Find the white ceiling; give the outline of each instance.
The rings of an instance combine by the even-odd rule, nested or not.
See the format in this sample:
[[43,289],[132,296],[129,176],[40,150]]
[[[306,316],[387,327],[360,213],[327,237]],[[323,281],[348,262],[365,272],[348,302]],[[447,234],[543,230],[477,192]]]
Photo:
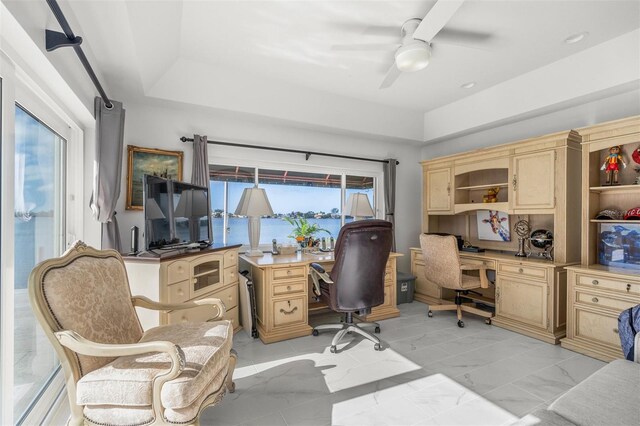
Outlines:
[[[448,31],[474,31],[488,35],[482,50],[441,43],[434,37],[432,63],[423,71],[403,74],[390,89],[378,90],[386,71],[393,62],[393,51],[344,52],[332,49],[333,44],[394,43],[399,41],[400,26],[409,18],[424,16],[434,4],[435,0],[407,1],[107,1],[72,0],[62,3],[63,9],[79,27],[74,30],[84,38],[106,87],[119,98],[156,98],[261,115],[304,122],[303,114],[326,116],[317,119],[317,124],[330,127],[338,118],[322,112],[336,108],[343,114],[355,110],[365,113],[376,123],[382,116],[401,123],[406,130],[392,131],[375,123],[370,123],[371,133],[384,134],[408,140],[422,140],[422,123],[416,128],[407,121],[419,123],[425,113],[441,108],[640,28],[640,0],[617,1],[491,1],[467,0],[444,29]],[[590,34],[584,41],[574,44],[563,43],[565,37],[584,31]],[[30,14],[24,2],[6,1],[15,14]],[[395,26],[398,30],[380,35],[366,29],[370,26]],[[471,89],[461,89],[460,85],[470,81],[478,83]],[[49,18],[45,24],[54,30],[59,27]]]

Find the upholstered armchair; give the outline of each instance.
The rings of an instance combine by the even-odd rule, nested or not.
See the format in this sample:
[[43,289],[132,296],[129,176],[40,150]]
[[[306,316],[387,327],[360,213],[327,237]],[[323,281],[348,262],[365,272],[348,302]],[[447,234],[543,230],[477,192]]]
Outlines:
[[[119,425],[173,425],[198,424],[199,416],[203,409],[218,402],[226,391],[234,392],[232,377],[237,357],[232,348],[233,329],[229,321],[221,320],[226,308],[219,299],[208,299],[182,304],[160,304],[143,297],[132,297],[124,264],[119,253],[113,250],[99,251],[77,241],[63,256],[45,261],[34,268],[29,278],[29,297],[36,316],[55,349],[64,371],[71,412],[70,424]],[[135,306],[163,311],[191,308],[210,304],[212,321],[203,323],[188,323],[161,326],[143,331],[136,313]]]

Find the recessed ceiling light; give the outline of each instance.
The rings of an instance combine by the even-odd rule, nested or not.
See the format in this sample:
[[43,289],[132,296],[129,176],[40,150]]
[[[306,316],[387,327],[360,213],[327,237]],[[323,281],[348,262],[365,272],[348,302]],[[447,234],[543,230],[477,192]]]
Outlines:
[[476,82],[467,82],[469,83],[462,84],[460,87],[464,89],[469,89],[475,86],[476,84]]
[[564,41],[567,44],[573,44],[581,41],[589,35],[589,33],[587,32],[582,32],[580,33],[574,34],[566,38]]

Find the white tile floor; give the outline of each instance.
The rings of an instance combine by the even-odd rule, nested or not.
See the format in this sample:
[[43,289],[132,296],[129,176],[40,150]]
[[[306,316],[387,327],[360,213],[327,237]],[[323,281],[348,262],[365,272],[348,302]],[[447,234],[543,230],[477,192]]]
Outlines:
[[399,305],[402,317],[381,321],[381,338],[386,342],[384,351],[374,352],[372,343],[355,336],[339,346],[339,353],[331,354],[328,349],[333,332],[265,345],[241,332],[234,337],[234,346],[240,356],[235,375],[236,392],[225,396],[220,404],[206,410],[201,419],[203,425],[496,425],[509,424],[530,412],[547,405],[560,395],[603,366],[603,362],[493,326],[487,326],[482,319],[469,314],[465,318],[466,328],[457,328],[454,312],[435,312],[433,319],[426,316],[426,304],[414,303]]

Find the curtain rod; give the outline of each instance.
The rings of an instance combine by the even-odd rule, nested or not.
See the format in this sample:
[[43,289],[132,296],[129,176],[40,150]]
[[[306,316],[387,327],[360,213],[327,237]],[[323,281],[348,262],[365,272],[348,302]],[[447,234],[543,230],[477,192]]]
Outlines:
[[[208,144],[228,146],[246,148],[266,150],[304,154],[307,161],[311,155],[325,156],[330,157],[372,162],[389,163],[389,160],[383,160],[351,156],[317,152],[274,147],[260,146],[219,141],[207,140]],[[194,139],[183,136],[179,139],[184,143],[194,141]],[[396,159],[396,165],[401,164]]]
[[85,69],[108,109],[113,107],[112,103],[105,92],[89,62],[80,45],[83,41],[81,37],[76,37],[56,0],[46,0],[53,14],[58,22],[64,33],[49,30],[45,30],[46,40],[46,50],[49,52],[61,47],[73,47],[80,61]]

